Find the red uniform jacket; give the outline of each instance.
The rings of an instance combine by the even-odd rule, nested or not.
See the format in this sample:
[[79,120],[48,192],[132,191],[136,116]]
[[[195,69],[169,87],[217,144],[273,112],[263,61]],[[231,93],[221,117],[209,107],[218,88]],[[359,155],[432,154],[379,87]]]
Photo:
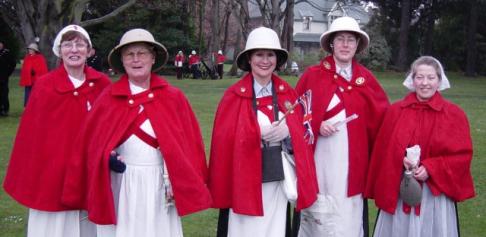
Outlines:
[[226,58],[223,54],[217,54],[216,57],[216,63],[219,64],[223,64]]
[[104,91],[84,125],[79,144],[83,149],[73,158],[69,168],[70,176],[65,182],[63,200],[67,205],[85,207],[88,211],[89,219],[98,224],[116,224],[115,205],[111,185],[109,162],[109,153],[115,149],[125,132],[138,115],[141,104],[150,120],[167,167],[174,194],[175,204],[179,215],[184,215],[209,208],[211,204],[211,199],[209,191],[206,185],[207,175],[207,167],[203,142],[197,120],[186,98],[180,90],[170,85],[162,78],[152,73],[149,90],[139,94],[131,95],[127,76],[123,75],[120,80]]
[[185,59],[184,55],[179,55],[179,54],[175,56],[175,65],[178,66],[178,62],[181,62],[183,64],[185,60]]
[[438,92],[427,102],[418,102],[415,93],[411,93],[403,99],[393,104],[387,112],[376,141],[370,167],[365,196],[375,199],[376,206],[390,214],[394,214],[399,196],[399,188],[403,167],[403,160],[406,155],[406,148],[418,144],[421,148],[420,162],[427,170],[429,177],[425,182],[435,197],[442,193],[454,201],[462,201],[475,196],[474,188],[470,168],[473,152],[469,125],[466,115],[458,106],[444,99]]
[[390,105],[385,93],[374,76],[363,66],[353,60],[352,65],[353,76],[350,83],[336,73],[334,60],[332,55],[322,60],[320,64],[309,68],[302,76],[296,87],[297,93],[301,94],[310,89],[312,90],[312,120],[311,125],[317,141],[321,122],[323,121],[328,106],[334,94],[340,87],[344,89],[342,98],[346,112],[346,117],[355,113],[360,117],[347,124],[348,137],[349,141],[349,163],[348,186],[348,196],[353,196],[362,193],[365,188],[365,182],[369,159],[374,141],[386,109]]
[[24,58],[22,67],[21,69],[19,85],[22,86],[33,86],[36,80],[41,76],[47,73],[49,71],[48,70],[45,59],[42,54],[27,54]]
[[200,59],[199,55],[195,54],[197,55],[190,55],[189,58],[189,65],[191,65],[195,64],[200,63]]
[[[211,148],[209,185],[213,200],[213,208],[232,208],[235,213],[258,216],[263,216],[262,193],[262,185],[261,136],[259,127],[252,103],[253,84],[252,86],[252,74],[247,74],[245,77],[227,89],[218,107],[215,117]],[[292,141],[295,156],[298,192],[297,209],[302,209],[308,207],[316,200],[318,191],[312,149],[304,140],[304,131],[301,107],[297,106],[294,112],[286,117]],[[271,80],[276,90],[280,111],[285,111],[284,102],[289,101],[293,103],[297,97],[295,92],[285,81],[274,75]]]
[[13,148],[10,161],[4,183],[4,189],[18,202],[30,208],[46,211],[59,211],[73,209],[61,204],[61,194],[66,171],[67,161],[71,159],[73,148],[79,144],[74,143],[74,138],[80,131],[81,125],[88,113],[87,106],[87,100],[91,105],[102,91],[110,82],[106,76],[88,67],[85,67],[86,82],[76,90],[68,77],[63,65],[61,66],[40,78],[36,83],[29,101],[22,116]]

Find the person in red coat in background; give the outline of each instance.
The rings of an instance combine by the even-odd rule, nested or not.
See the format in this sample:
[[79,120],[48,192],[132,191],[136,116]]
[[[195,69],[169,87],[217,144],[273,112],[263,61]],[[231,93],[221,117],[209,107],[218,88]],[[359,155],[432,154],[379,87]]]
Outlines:
[[291,86],[273,72],[284,64],[288,57],[287,51],[281,48],[279,38],[274,30],[260,26],[249,34],[245,49],[237,56],[237,66],[248,73],[240,80],[226,90],[216,112],[213,131],[209,168],[210,172],[209,186],[213,199],[213,208],[221,208],[218,226],[218,236],[267,237],[284,237],[286,230],[286,217],[290,213],[287,204],[289,199],[282,187],[283,176],[281,150],[293,150],[297,180],[298,197],[296,201],[296,209],[308,208],[316,199],[317,186],[311,148],[304,138],[306,130],[303,124],[303,113],[299,105],[279,125],[278,121],[287,111],[286,103],[296,101],[297,95]]
[[177,55],[175,56],[174,65],[176,68],[176,76],[178,80],[182,79],[183,75],[183,66],[185,59],[185,57],[182,51],[179,51]]
[[225,55],[222,52],[222,50],[218,50],[218,52],[216,56],[217,71],[219,75],[219,78],[222,79],[223,77],[224,69],[224,63],[226,59]]
[[368,164],[374,142],[385,111],[389,104],[387,96],[377,80],[370,71],[354,59],[355,55],[363,51],[369,45],[369,38],[366,32],[361,30],[355,19],[348,17],[340,17],[333,21],[328,31],[324,32],[321,37],[321,47],[331,54],[323,59],[319,64],[308,68],[303,74],[297,84],[296,89],[299,94],[312,88],[312,128],[315,134],[314,157],[319,187],[318,199],[313,206],[301,212],[301,218],[299,236],[343,236],[356,237],[368,235],[368,225],[367,202],[363,197]]
[[188,62],[190,67],[193,74],[193,79],[200,79],[201,77],[201,71],[199,70],[200,60],[201,60],[199,55],[197,54],[195,50],[192,50],[191,55],[189,55],[189,60]]
[[124,33],[119,44],[109,53],[108,60],[111,67],[122,74],[121,78],[110,87],[101,95],[86,122],[79,140],[80,150],[72,159],[64,187],[63,200],[66,204],[87,208],[89,219],[98,224],[98,236],[134,237],[139,236],[164,236],[183,237],[181,217],[211,207],[211,198],[206,183],[208,174],[203,141],[197,120],[187,99],[181,91],[156,74],[168,60],[168,54],[166,48],[154,39],[151,33],[143,29],[133,29]]
[[[470,169],[473,151],[468,119],[461,108],[442,97],[440,92],[450,87],[449,82],[439,61],[429,56],[422,56],[412,64],[410,73],[404,82],[405,86],[412,91],[401,100],[397,101],[388,109],[377,137],[368,175],[366,191],[366,196],[375,199],[375,203],[380,210],[375,227],[374,236],[388,236],[403,237],[410,236],[433,237],[450,237],[459,236],[459,225],[456,202],[460,202],[475,196],[473,181]],[[402,176],[405,170],[412,170],[413,178],[420,182],[422,187],[421,203],[413,207],[409,206],[399,193]],[[411,146],[416,150],[416,160],[410,159]]]
[[52,50],[61,60],[60,66],[37,80],[20,122],[3,186],[6,192],[19,203],[29,208],[29,216],[27,230],[27,237],[68,237],[93,236],[95,229],[84,217],[85,213],[79,211],[79,208],[74,208],[64,205],[61,200],[64,178],[70,174],[66,172],[67,161],[72,158],[74,149],[79,145],[73,139],[80,131],[81,124],[85,119],[97,98],[105,87],[109,85],[110,81],[107,76],[85,65],[92,45],[88,34],[82,27],[75,25],[69,25],[62,29],[55,38]]
[[43,75],[47,73],[48,71],[47,65],[44,56],[40,52],[37,43],[31,43],[27,48],[28,52],[24,58],[23,63],[20,74],[20,78],[19,85],[25,87],[24,102],[24,108],[27,103],[33,86],[38,78]]

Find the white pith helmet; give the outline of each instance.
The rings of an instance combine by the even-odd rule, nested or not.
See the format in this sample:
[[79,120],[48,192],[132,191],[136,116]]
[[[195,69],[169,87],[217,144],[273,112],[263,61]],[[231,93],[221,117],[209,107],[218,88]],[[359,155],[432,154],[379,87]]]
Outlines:
[[28,49],[35,50],[33,51],[40,52],[37,44],[35,43],[30,43],[27,48]]
[[161,69],[163,65],[167,62],[168,58],[168,53],[165,47],[160,43],[155,40],[152,34],[148,30],[138,28],[127,31],[122,37],[120,41],[119,45],[112,49],[108,57],[109,66],[114,69],[118,72],[125,73],[125,70],[121,58],[121,51],[124,46],[135,43],[146,43],[149,45],[154,47],[155,57],[155,61],[152,67],[152,72],[155,72]]
[[266,49],[275,51],[277,58],[277,62],[276,69],[280,68],[287,60],[288,56],[288,51],[282,48],[277,33],[273,30],[269,28],[263,27],[259,27],[250,32],[247,40],[245,48],[237,57],[237,64],[240,69],[246,71],[250,71],[251,69],[249,62],[249,57],[248,53],[253,50],[258,49]]
[[358,22],[354,19],[350,17],[345,16],[336,19],[333,21],[328,31],[325,32],[321,35],[320,40],[321,47],[327,52],[332,53],[332,50],[330,46],[334,33],[339,32],[352,32],[357,33],[360,39],[356,53],[360,53],[363,50],[368,47],[369,43],[369,38],[368,34],[360,29]]

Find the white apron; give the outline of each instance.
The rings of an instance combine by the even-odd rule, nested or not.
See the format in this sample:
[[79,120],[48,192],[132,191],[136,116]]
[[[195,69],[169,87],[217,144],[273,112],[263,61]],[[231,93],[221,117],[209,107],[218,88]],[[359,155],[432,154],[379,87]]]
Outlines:
[[[232,209],[229,210],[228,226],[228,237],[285,237],[287,206],[288,200],[282,189],[280,180],[279,181],[271,182],[262,183],[262,199],[264,216],[251,216],[238,214],[234,213]],[[257,117],[259,125],[266,125],[270,124],[270,120],[265,114],[260,111],[257,111]],[[279,118],[283,117],[283,113],[279,111]]]
[[[347,127],[345,124],[337,128],[339,131],[328,137],[319,136],[317,140],[315,152],[314,156],[319,189],[318,200],[310,207],[301,211],[301,222],[299,232],[299,237],[331,237],[335,236],[346,237],[359,237],[364,235],[362,226],[363,204],[363,200],[362,195],[356,195],[351,197],[347,197],[348,183],[348,169],[349,159]],[[333,124],[346,118],[345,108],[334,116],[325,121],[328,123]],[[340,102],[339,98],[335,93],[326,111],[330,110]]]
[[436,197],[433,196],[427,185],[423,185],[422,198],[420,209],[420,216],[417,216],[413,207],[409,215],[402,211],[402,200],[399,198],[397,206],[394,216],[384,211],[380,211],[377,221],[374,233],[374,237],[457,237],[458,235],[456,213],[454,202],[442,194]]
[[[176,237],[183,236],[181,222],[175,207],[166,205],[165,190],[163,186],[163,158],[160,151],[147,144],[136,136],[132,135],[115,150],[123,157],[126,166],[125,172],[120,174],[111,171],[112,187],[117,213],[117,225],[98,225],[97,228],[98,237]],[[156,137],[148,119],[140,126],[149,136]]]

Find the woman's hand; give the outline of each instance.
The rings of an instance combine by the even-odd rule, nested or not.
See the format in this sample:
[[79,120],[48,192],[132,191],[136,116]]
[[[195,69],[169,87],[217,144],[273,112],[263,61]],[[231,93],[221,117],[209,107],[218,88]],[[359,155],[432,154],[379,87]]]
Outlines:
[[340,131],[337,128],[332,125],[328,124],[325,121],[321,122],[321,123],[319,131],[322,136],[327,137],[332,135],[338,131]]
[[414,175],[415,179],[419,180],[420,181],[425,182],[429,177],[428,173],[425,167],[421,165],[420,167],[415,170]]
[[262,139],[268,142],[279,142],[289,136],[289,129],[285,122],[281,122],[281,123],[277,125],[277,120],[275,123],[274,121],[270,127],[267,126],[261,129]]

